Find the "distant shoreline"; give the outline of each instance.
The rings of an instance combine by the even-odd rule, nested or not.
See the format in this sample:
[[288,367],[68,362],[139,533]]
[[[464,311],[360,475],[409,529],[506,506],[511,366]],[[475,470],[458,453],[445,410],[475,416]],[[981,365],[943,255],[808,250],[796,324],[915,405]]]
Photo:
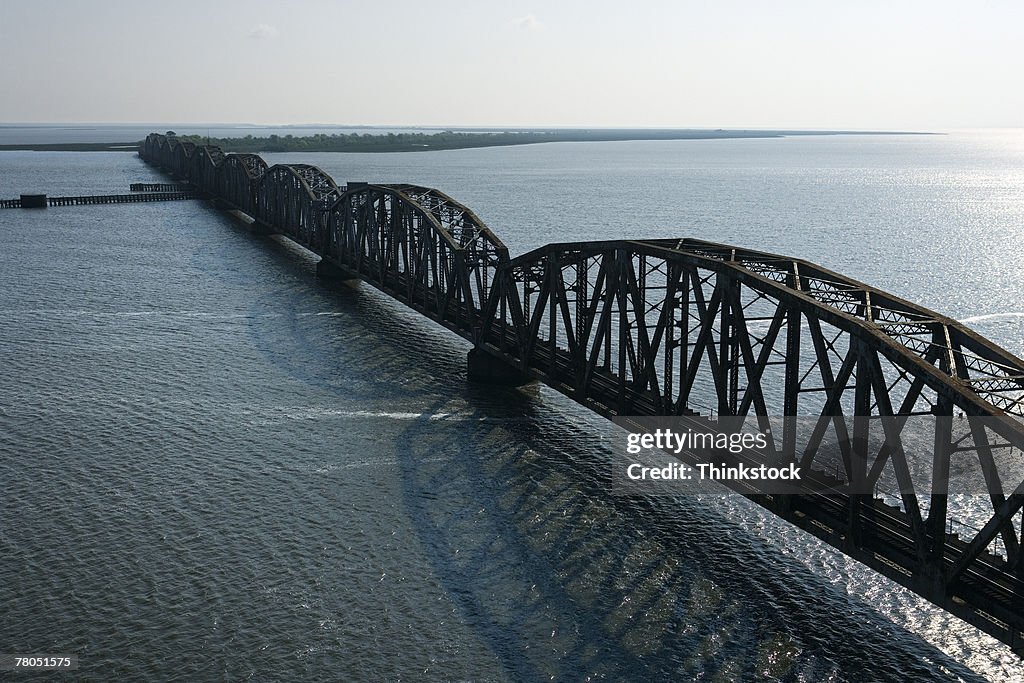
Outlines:
[[[194,135],[179,136],[184,140],[200,145],[208,143],[219,147],[225,152],[271,153],[292,152],[415,152],[510,146],[556,142],[601,142],[624,141],[755,139],[791,137],[851,135],[863,136],[894,135],[938,135],[937,133],[893,131],[854,131],[844,130],[822,131],[779,130],[632,129],[522,129],[492,132],[445,131],[434,133],[343,134],[302,136],[284,136],[216,138]],[[135,152],[141,142],[115,142],[111,143],[34,143],[0,145],[0,151],[100,151]]]
[[62,151],[85,152],[104,151],[127,152],[135,152],[138,148],[139,142],[117,142],[113,143],[36,143],[8,144],[0,145],[0,151]]

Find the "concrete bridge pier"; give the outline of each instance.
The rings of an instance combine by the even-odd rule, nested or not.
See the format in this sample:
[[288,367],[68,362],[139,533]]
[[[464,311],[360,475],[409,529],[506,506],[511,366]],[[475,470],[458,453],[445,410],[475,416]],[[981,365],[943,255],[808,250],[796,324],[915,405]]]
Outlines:
[[267,236],[280,233],[280,231],[273,226],[259,219],[255,219],[253,223],[250,226],[250,230],[253,235],[262,236]]
[[317,264],[317,277],[322,280],[341,284],[351,288],[356,288],[361,281],[358,277],[354,277],[349,271],[323,258]]
[[469,380],[474,382],[513,387],[523,386],[536,380],[514,367],[475,347],[469,352],[467,362]]

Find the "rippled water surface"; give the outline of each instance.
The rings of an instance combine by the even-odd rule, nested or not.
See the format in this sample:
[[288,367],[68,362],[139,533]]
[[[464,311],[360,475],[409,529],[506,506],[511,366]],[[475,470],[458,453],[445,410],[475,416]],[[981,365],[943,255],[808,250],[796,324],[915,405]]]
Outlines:
[[[465,380],[466,343],[370,289],[331,291],[315,282],[313,257],[279,239],[258,238],[202,202],[0,210],[0,653],[76,653],[82,677],[97,680],[836,680],[1022,680],[1024,669],[1006,647],[734,496],[644,500],[610,495],[602,484],[612,428],[545,387],[519,391],[469,385]],[[476,210],[516,254],[550,241],[687,235],[801,256],[959,318],[1019,355],[1024,351],[1024,284],[1018,270],[1024,214],[1024,136],[1010,132],[940,136],[562,144],[415,154],[266,155],[268,162],[311,161],[342,181],[413,182],[438,187]],[[129,183],[162,180],[130,153],[0,153],[0,198],[34,190],[58,194],[124,192]]]

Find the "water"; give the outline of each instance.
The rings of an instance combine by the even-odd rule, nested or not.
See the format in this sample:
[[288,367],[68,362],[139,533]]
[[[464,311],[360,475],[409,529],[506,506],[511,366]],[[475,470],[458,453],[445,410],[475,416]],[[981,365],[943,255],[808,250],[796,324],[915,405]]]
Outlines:
[[[0,211],[0,619],[0,652],[74,652],[89,679],[218,680],[860,680],[1020,680],[1024,669],[1006,647],[734,496],[642,501],[608,495],[601,482],[611,450],[607,423],[545,388],[520,392],[465,384],[466,343],[366,287],[337,293],[316,284],[312,258],[282,240],[251,238],[242,227],[200,202]],[[685,235],[802,256],[963,320],[1017,354],[1024,352],[1024,284],[1016,276],[1024,209],[1024,136],[1010,132],[921,138],[848,138],[564,144],[413,154],[304,154],[339,180],[411,181],[438,187],[473,208],[517,254],[549,241]],[[123,192],[129,183],[164,180],[129,153],[0,153],[0,194]],[[293,155],[266,155],[269,163],[300,160]]]

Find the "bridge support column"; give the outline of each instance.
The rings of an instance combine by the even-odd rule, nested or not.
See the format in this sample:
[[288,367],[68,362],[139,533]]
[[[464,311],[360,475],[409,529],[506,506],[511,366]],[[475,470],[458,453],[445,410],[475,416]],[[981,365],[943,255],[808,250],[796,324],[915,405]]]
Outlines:
[[47,208],[48,204],[46,194],[20,194],[21,204],[21,208]]
[[534,381],[531,377],[514,367],[507,364],[495,357],[474,347],[468,354],[468,377],[470,381],[503,386],[518,387]]
[[257,219],[250,226],[250,230],[252,234],[260,236],[266,236],[278,233],[278,230],[271,225],[261,220]]
[[356,288],[360,282],[359,278],[355,277],[347,270],[325,259],[321,258],[317,265],[317,277],[322,280],[330,282],[335,282],[351,288]]

